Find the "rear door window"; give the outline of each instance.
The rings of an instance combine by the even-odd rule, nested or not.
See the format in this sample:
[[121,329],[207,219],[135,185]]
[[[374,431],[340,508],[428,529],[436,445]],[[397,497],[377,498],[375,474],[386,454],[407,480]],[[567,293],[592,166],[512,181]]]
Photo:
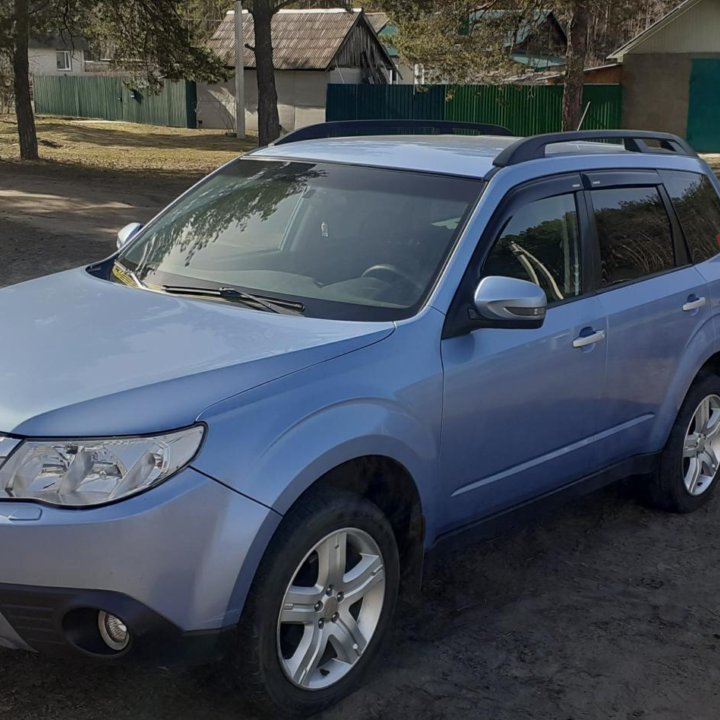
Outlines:
[[658,188],[654,187],[627,187],[592,190],[591,194],[600,248],[601,270],[601,287],[607,287],[633,281],[675,268],[675,258],[671,223]]
[[701,263],[717,255],[720,251],[720,199],[710,180],[704,175],[697,173],[677,171],[662,171],[662,176],[682,228],[693,263]]

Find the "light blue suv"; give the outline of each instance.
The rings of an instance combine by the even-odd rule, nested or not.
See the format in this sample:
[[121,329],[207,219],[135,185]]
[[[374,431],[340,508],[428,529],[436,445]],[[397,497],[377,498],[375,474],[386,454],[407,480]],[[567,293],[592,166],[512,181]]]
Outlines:
[[247,698],[271,713],[306,715],[328,706],[355,688],[387,635],[400,588],[417,591],[426,552],[465,531],[502,527],[529,508],[633,474],[651,502],[670,511],[691,512],[707,502],[715,488],[720,454],[720,204],[715,176],[684,142],[675,136],[627,131],[587,132],[514,139],[499,129],[424,122],[435,134],[383,124],[315,126],[221,168],[144,227],[130,226],[121,233],[118,252],[106,261],[0,291],[0,646],[59,654],[91,656],[102,662],[224,658]]

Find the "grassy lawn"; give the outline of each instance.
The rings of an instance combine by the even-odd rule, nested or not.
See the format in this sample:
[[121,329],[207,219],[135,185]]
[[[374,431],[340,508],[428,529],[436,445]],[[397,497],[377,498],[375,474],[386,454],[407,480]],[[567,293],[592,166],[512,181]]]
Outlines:
[[710,166],[715,173],[720,176],[720,154],[706,154],[701,156]]
[[[36,119],[40,146],[41,164],[57,166],[69,166],[79,170],[106,170],[145,174],[168,173],[206,174],[226,162],[256,147],[256,139],[243,140],[228,136],[222,130],[200,130],[182,129],[126,123],[40,116]],[[16,123],[13,116],[0,115],[0,162],[17,162],[19,153]],[[720,154],[710,154],[702,156],[720,176]]]
[[[226,136],[223,131],[181,129],[124,123],[44,117],[38,117],[37,122],[41,160],[79,167],[131,171],[172,171],[192,173],[205,173],[257,146],[253,138],[245,141]],[[0,161],[17,161],[19,152],[16,123],[13,117],[0,115]]]

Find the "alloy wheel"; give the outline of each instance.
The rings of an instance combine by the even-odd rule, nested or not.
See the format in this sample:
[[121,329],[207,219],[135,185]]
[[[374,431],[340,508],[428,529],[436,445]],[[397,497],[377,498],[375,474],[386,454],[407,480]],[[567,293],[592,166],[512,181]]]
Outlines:
[[319,690],[335,684],[347,675],[360,659],[375,633],[381,617],[385,599],[385,580],[384,561],[379,546],[369,534],[356,528],[345,528],[329,534],[314,546],[296,569],[284,596],[277,625],[277,652],[283,671],[293,684],[307,690]]
[[708,395],[698,406],[687,429],[683,447],[683,465],[684,483],[689,495],[698,496],[707,491],[712,484],[720,466],[720,397],[716,395]]

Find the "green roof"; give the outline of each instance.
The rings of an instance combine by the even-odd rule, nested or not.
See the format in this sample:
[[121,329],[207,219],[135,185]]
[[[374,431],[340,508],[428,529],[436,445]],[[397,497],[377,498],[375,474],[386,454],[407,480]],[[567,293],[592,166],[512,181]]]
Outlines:
[[[507,32],[504,45],[508,47],[520,44],[527,40],[537,28],[549,19],[552,14],[550,10],[537,10],[529,13],[527,17],[522,18],[515,29]],[[514,10],[486,10],[480,9],[472,12],[469,19],[470,27],[485,21],[499,21],[505,18],[514,16],[519,17],[519,12]]]
[[393,38],[398,35],[398,30],[396,26],[392,24],[387,24],[379,34],[379,36],[391,58],[399,58],[399,53],[393,44]]

